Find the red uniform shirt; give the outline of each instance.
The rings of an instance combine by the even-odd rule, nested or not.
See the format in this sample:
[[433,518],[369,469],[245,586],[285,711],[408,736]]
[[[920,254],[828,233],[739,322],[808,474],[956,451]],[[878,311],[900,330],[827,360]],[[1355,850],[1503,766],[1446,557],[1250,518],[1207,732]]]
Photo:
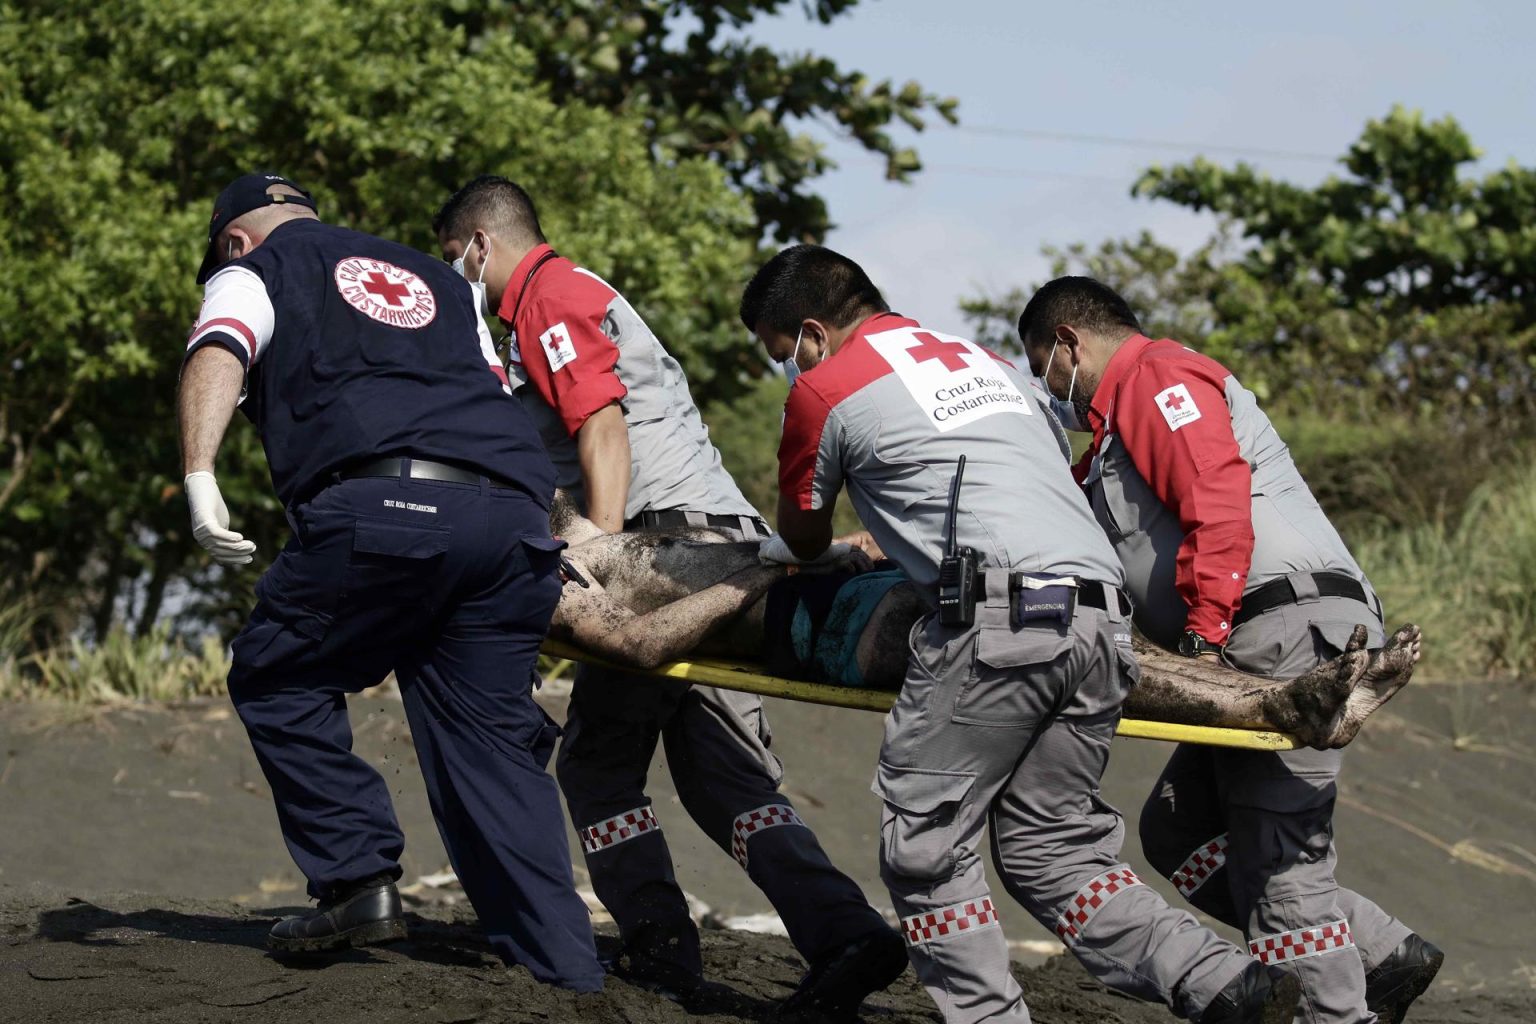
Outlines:
[[1076,469],[1080,481],[1103,446],[1106,433],[1118,437],[1136,470],[1183,526],[1184,536],[1176,559],[1175,584],[1188,609],[1187,628],[1216,644],[1226,640],[1250,570],[1254,548],[1251,496],[1251,471],[1235,437],[1225,391],[1232,373],[1215,361],[1167,339],[1155,341],[1136,334],[1110,358],[1088,414],[1094,442]]
[[624,399],[628,392],[615,371],[620,351],[602,328],[617,293],[602,280],[555,253],[549,245],[543,243],[526,254],[512,274],[496,314],[514,334],[513,360],[521,363],[528,380],[548,405],[556,411],[572,437],[590,416],[610,404]]

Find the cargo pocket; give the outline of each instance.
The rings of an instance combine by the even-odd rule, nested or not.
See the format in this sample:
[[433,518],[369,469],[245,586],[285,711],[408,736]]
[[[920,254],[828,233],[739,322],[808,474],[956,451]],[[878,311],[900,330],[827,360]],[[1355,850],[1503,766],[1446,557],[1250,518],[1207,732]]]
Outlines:
[[1043,707],[1052,702],[1041,694],[1042,679],[1034,678],[1048,671],[1064,669],[1065,660],[1073,644],[1071,631],[1061,626],[1030,626],[1016,630],[1007,626],[985,625],[976,631],[975,664],[969,680],[957,698],[952,717],[955,722],[980,726],[1013,727],[1032,725],[1040,719]]
[[566,542],[552,537],[528,536],[521,538],[522,555],[526,560],[530,574],[537,578],[542,578],[556,571],[559,567],[561,554],[566,548]]
[[426,568],[448,550],[452,531],[447,527],[420,525],[392,520],[358,517],[354,524],[351,556],[347,564],[342,590],[344,603],[350,607],[413,604],[421,600]]
[[963,830],[966,802],[975,781],[975,775],[895,767],[882,762],[878,766],[872,791],[884,801],[882,813],[882,858],[888,872],[901,877],[932,882],[943,881],[952,875],[955,864],[955,848]]
[[[1316,655],[1321,660],[1330,660],[1344,653],[1353,632],[1353,624],[1331,621],[1310,621],[1309,627],[1314,643]],[[1361,604],[1361,623],[1367,627],[1367,648],[1380,647],[1385,640],[1374,627],[1372,612]]]
[[1113,645],[1116,653],[1116,661],[1122,683],[1121,697],[1129,693],[1140,680],[1140,667],[1132,646],[1128,644],[1121,644],[1117,642]]

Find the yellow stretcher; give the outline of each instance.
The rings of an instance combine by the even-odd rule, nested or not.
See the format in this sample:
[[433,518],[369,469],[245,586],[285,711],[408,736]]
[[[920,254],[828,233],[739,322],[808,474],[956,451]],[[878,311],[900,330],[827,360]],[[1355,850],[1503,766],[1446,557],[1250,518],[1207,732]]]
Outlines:
[[[713,659],[667,663],[647,672],[621,667],[561,642],[547,639],[542,648],[545,654],[564,659],[622,669],[627,672],[686,681],[697,684],[805,702],[885,713],[892,707],[897,694],[888,691],[861,689],[785,679],[761,674],[754,666]],[[1269,750],[1295,749],[1301,745],[1293,736],[1279,732],[1189,725],[1122,718],[1117,729],[1118,736],[1244,749]]]

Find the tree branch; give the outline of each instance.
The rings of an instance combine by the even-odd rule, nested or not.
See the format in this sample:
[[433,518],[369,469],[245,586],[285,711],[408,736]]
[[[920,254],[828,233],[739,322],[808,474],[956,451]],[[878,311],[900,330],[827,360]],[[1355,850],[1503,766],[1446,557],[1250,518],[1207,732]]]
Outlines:
[[[67,414],[72,406],[79,389],[80,380],[77,376],[71,383],[65,396],[27,442],[23,443],[19,431],[11,433],[9,440],[15,447],[10,476],[0,490],[0,510],[5,507],[24,479],[29,468],[37,445]],[[0,417],[0,432],[4,431],[4,417]]]

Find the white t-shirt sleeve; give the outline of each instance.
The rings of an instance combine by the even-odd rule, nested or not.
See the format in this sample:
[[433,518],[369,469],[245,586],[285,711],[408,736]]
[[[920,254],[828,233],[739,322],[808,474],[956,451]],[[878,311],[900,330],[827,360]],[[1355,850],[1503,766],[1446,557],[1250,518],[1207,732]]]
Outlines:
[[485,320],[477,316],[478,332],[480,350],[494,376],[498,379],[505,393],[512,394],[512,390],[507,373],[496,351],[491,333]]
[[275,324],[275,313],[264,283],[255,272],[243,267],[231,267],[217,273],[207,281],[201,311],[187,343],[187,355],[207,344],[220,344],[234,352],[248,369],[260,359],[271,341]]

